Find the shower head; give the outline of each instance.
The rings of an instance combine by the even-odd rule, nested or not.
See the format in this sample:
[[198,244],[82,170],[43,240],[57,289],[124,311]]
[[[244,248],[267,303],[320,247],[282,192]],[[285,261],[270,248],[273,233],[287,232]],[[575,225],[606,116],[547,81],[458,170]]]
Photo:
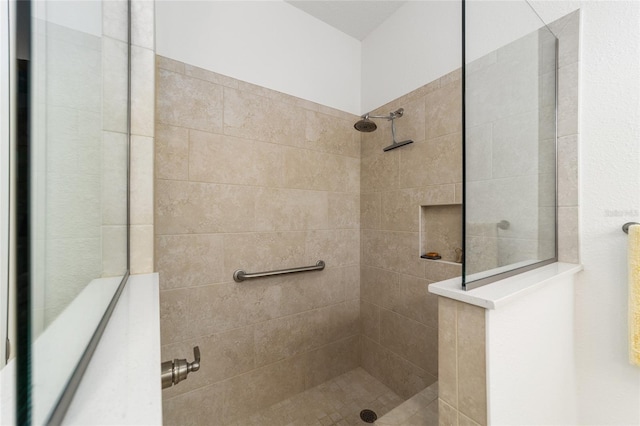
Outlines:
[[396,142],[394,140],[394,143],[384,148],[383,149],[384,152],[386,152],[402,146],[407,145],[413,143],[413,140],[404,140],[406,141]]
[[386,116],[381,116],[371,115],[369,113],[364,114],[359,121],[354,124],[355,129],[361,132],[372,132],[377,129],[377,125],[369,119],[374,118],[385,119],[391,122],[392,137],[393,143],[383,149],[384,152],[392,150],[399,147],[413,143],[412,139],[399,142],[396,141],[395,119],[403,116],[404,112],[404,108],[399,108],[398,110],[391,112]]
[[353,125],[355,129],[361,132],[372,132],[376,130],[377,126],[374,122],[370,120],[371,118],[384,119],[391,121],[403,116],[404,110],[402,107],[397,110],[392,112],[386,116],[382,116],[370,115],[370,113],[367,113],[361,116],[361,120],[360,120]]
[[374,122],[369,119],[369,115],[367,114],[362,117],[362,119],[355,123],[354,126],[355,129],[361,132],[372,132],[376,130],[377,126]]

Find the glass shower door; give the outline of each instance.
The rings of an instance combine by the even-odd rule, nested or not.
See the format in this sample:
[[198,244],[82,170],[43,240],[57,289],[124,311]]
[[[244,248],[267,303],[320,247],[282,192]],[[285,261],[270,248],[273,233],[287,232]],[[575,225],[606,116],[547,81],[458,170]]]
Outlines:
[[463,270],[463,287],[470,289],[506,276],[554,262],[556,257],[556,38],[525,1],[467,1],[465,5],[465,56],[464,73],[465,95],[464,143],[465,149],[465,209],[464,228],[465,260]]

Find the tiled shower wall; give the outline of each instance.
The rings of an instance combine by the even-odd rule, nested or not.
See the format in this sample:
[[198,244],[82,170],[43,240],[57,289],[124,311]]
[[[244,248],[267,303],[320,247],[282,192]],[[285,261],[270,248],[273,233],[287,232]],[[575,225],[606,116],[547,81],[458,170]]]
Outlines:
[[[163,391],[165,424],[228,424],[360,365],[359,306],[360,218],[360,135],[353,130],[354,116],[165,58],[157,57],[157,82],[155,172],[155,264],[160,276],[162,359],[192,358],[192,348],[198,344],[202,354],[201,369],[182,383]],[[324,271],[259,279],[236,283],[232,279],[233,270],[260,271],[315,264],[320,258],[328,264]]]
[[[377,120],[377,132],[362,134],[361,196],[362,249],[361,261],[362,367],[403,397],[409,398],[438,379],[438,310],[437,297],[427,292],[427,284],[461,275],[461,265],[451,262],[420,259],[420,227],[421,207],[449,205],[458,208],[462,199],[461,74],[458,69],[374,111],[373,115],[384,115],[404,107],[404,116],[396,120],[397,141],[411,139],[415,143],[383,153],[383,147],[391,144],[391,124],[383,120]],[[447,230],[450,240],[424,243],[424,251],[431,251],[431,245],[450,248],[439,250],[444,259],[450,259],[456,247],[461,247],[461,220],[459,215],[424,215],[439,221],[427,225]]]

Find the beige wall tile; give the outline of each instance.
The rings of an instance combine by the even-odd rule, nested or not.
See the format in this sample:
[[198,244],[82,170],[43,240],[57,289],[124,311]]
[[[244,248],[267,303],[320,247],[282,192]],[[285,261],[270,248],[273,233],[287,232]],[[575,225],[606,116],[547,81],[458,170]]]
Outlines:
[[427,292],[427,287],[430,281],[408,275],[400,274],[399,285],[395,297],[387,297],[388,304],[385,302],[385,307],[402,315],[429,327],[436,329],[438,322],[438,297]]
[[182,288],[206,285],[229,281],[230,276],[224,274],[224,259],[223,236],[215,234],[198,234],[194,235],[157,235],[156,240],[156,269],[160,274],[160,289]]
[[282,180],[282,152],[280,147],[274,144],[260,142],[223,135],[189,130],[189,179],[192,181],[267,186],[281,186]]
[[309,351],[313,345],[312,321],[313,313],[307,312],[279,318],[256,324],[254,339],[256,358],[256,368],[269,364]]
[[157,234],[209,233],[220,232],[246,232],[254,229],[255,210],[255,195],[256,189],[249,187],[178,181],[156,180],[156,203],[155,220]]
[[226,383],[216,383],[216,384],[199,389],[167,399],[163,399],[163,424],[170,425],[174,425],[197,426],[205,424],[210,424],[211,419],[223,419],[223,406],[225,398]]
[[455,409],[458,407],[458,378],[457,335],[457,302],[450,299],[439,297],[438,351],[438,369],[439,397]]
[[128,31],[127,27],[128,25],[128,5],[126,1],[122,0],[112,1],[102,3],[102,32],[104,36],[126,42]]
[[462,153],[461,133],[454,133],[433,139],[429,139],[425,142],[412,144],[403,149],[401,153],[401,159],[399,183],[400,187],[405,188],[457,183],[462,181],[462,169],[461,165]]
[[295,357],[263,367],[233,378],[226,382],[227,386],[227,392],[225,397],[224,422],[229,423],[249,415],[305,390],[305,361],[303,357]]
[[[155,103],[155,77],[154,68],[155,56],[152,48],[145,48],[133,45],[131,49],[131,134],[153,137],[154,133]],[[153,14],[153,4],[145,1],[139,1],[132,4],[149,3]],[[134,6],[134,8],[146,8],[146,6]],[[150,37],[153,38],[153,32]]]
[[126,206],[127,188],[128,146],[126,134],[104,131],[102,138],[102,173],[101,186],[102,202],[101,204],[102,224],[107,225],[124,225],[127,221],[127,211]]
[[[392,151],[376,153],[362,158],[361,175],[361,189],[363,194],[379,191],[397,189],[399,186],[399,176],[400,172],[399,168],[400,150],[394,150]],[[402,149],[406,149],[417,144],[412,144]]]
[[573,135],[564,137],[558,138],[558,150],[557,154],[558,168],[558,175],[557,179],[558,191],[558,206],[577,206],[579,193],[578,186],[578,135]]
[[305,115],[306,121],[305,134],[305,138],[300,144],[301,147],[339,155],[345,155],[358,158],[360,157],[360,136],[353,126],[354,122],[349,118],[340,118],[313,111],[306,111]]
[[454,203],[458,204],[462,204],[463,202],[463,193],[464,189],[462,183],[456,183],[455,186],[455,194]]
[[360,196],[361,202],[360,209],[361,213],[360,220],[362,229],[380,229],[381,219],[381,192],[375,193],[363,194]]
[[486,366],[485,331],[485,310],[475,306],[457,302],[457,309],[458,321],[457,325],[458,345],[458,410],[478,423],[483,425],[487,424]]
[[[145,1],[135,1],[131,3],[131,42],[134,46],[138,46],[152,50],[155,48],[154,26],[154,3]],[[152,66],[150,70],[154,69],[152,64]]]
[[425,95],[426,109],[426,138],[430,139],[453,133],[460,132],[462,127],[461,113],[462,101],[461,79],[448,84],[441,86],[441,88]]
[[452,278],[461,276],[462,270],[462,264],[451,263],[447,262],[441,262],[431,261],[425,260],[425,276],[427,280],[435,282],[441,281]]
[[156,178],[161,179],[188,180],[189,170],[189,134],[188,129],[157,123],[156,126],[155,149],[155,172]]
[[388,294],[397,294],[399,283],[399,274],[376,267],[372,267],[361,265],[361,299],[380,306],[384,306],[387,300]]
[[202,388],[249,371],[254,369],[254,331],[253,326],[249,326],[211,335],[199,337],[172,344],[162,346],[162,361],[186,358],[190,363],[193,359],[193,348],[198,345],[201,355],[200,371],[190,373],[187,380],[163,390],[163,400],[198,389]]
[[359,264],[339,268],[338,270],[340,274],[340,281],[344,284],[345,290],[345,300],[360,300],[360,268]]
[[306,352],[351,336],[356,336],[359,332],[359,307],[353,304],[358,301],[340,303],[290,316],[278,318],[255,325],[255,340],[256,366],[265,365]]
[[579,215],[578,207],[558,207],[558,257],[560,262],[579,263],[579,239],[578,237]]
[[130,223],[134,225],[153,224],[154,218],[154,151],[154,139],[150,137],[131,135],[131,142],[130,153],[131,157],[130,162],[131,166],[130,177]]
[[185,63],[181,62],[165,57],[156,54],[156,64],[157,68],[181,74],[185,74]]
[[324,260],[329,267],[337,267],[359,264],[360,231],[356,229],[345,229],[343,230],[328,230],[308,231],[306,235],[306,258],[313,259]]
[[161,123],[222,134],[223,102],[223,87],[202,80],[189,77],[160,68],[157,74],[157,120]]
[[380,307],[362,300],[360,307],[361,333],[376,343],[380,343]]
[[152,273],[154,270],[154,261],[153,257],[154,253],[154,229],[153,225],[130,225],[130,270],[131,274],[135,274]]
[[327,345],[306,354],[305,383],[305,388],[308,389],[346,372],[357,368],[360,364],[360,349],[359,344],[360,338],[356,335]]
[[304,137],[304,128],[305,116],[302,110],[291,105],[277,101],[248,92],[224,87],[224,134],[250,139],[287,145],[298,145]]
[[328,227],[332,229],[350,228],[355,229],[360,229],[360,196],[356,193],[349,193],[331,192],[327,194],[328,200]]
[[579,62],[574,62],[563,67],[558,70],[558,115],[557,119],[558,133],[559,137],[577,134],[579,129],[579,116],[578,112],[579,92],[578,88],[579,70]]
[[[383,192],[381,196],[381,229],[397,231],[417,232],[419,229],[419,220],[421,212],[420,206],[425,205],[436,205],[452,203],[454,200],[454,185],[437,185],[428,187]],[[431,208],[431,210],[437,210],[436,206]]]
[[328,192],[272,188],[261,188],[256,194],[255,204],[256,216],[256,231],[289,231],[319,229],[328,229]]
[[114,132],[127,133],[127,90],[128,86],[127,81],[128,72],[127,65],[127,47],[125,42],[116,40],[108,37],[103,37],[102,42],[103,56],[102,83],[102,92],[104,95],[102,101],[102,109],[103,129]]
[[459,421],[459,425],[462,426],[479,426],[480,424],[474,421],[468,417],[461,413],[458,413]]
[[382,309],[380,313],[380,344],[398,355],[423,369],[435,377],[437,377],[438,372],[437,347],[438,338],[437,329],[426,326],[389,310]]
[[458,412],[455,408],[451,406],[441,399],[438,399],[439,422],[439,426],[458,426]]
[[239,83],[236,79],[191,65],[189,64],[184,64],[184,74],[188,76],[211,82],[212,83],[223,86],[233,88],[238,88]]
[[284,172],[284,186],[290,188],[320,190],[340,192],[358,193],[360,186],[360,178],[359,159],[314,151],[294,148],[285,148],[283,164]]
[[424,265],[419,256],[419,236],[418,232],[398,232],[386,231],[364,230],[362,233],[362,242],[363,248],[362,261],[363,265],[377,267],[400,273],[411,275],[419,277],[424,277]]
[[125,225],[113,225],[111,226],[102,226],[102,277],[109,277],[123,275],[127,268],[127,254],[125,248],[127,244],[127,230]]
[[362,336],[361,339],[362,344],[361,367],[389,387],[400,396],[404,398],[409,398],[436,381],[436,378],[420,368],[374,342],[366,337]]

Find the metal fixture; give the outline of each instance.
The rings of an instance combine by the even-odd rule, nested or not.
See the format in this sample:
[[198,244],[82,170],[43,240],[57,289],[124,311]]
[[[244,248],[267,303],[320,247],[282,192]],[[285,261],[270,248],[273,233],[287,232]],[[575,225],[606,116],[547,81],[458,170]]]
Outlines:
[[294,274],[298,272],[321,271],[324,269],[325,265],[324,260],[320,260],[313,266],[302,266],[297,268],[279,269],[274,271],[258,272],[246,272],[240,269],[239,269],[233,273],[233,280],[238,283],[250,278],[270,277],[271,275]]
[[368,423],[374,423],[377,419],[378,418],[376,413],[372,410],[368,409],[365,409],[360,412],[360,417],[363,422]]
[[629,223],[625,223],[622,227],[622,229],[627,235],[629,232],[629,227],[633,225],[640,225],[640,223],[634,222],[627,222]]
[[502,220],[496,224],[499,229],[506,230],[510,228],[510,222],[506,220]]
[[411,140],[407,140],[398,142],[396,140],[395,119],[403,116],[404,110],[402,107],[397,110],[391,113],[387,116],[375,116],[368,113],[360,117],[363,118],[354,124],[355,129],[361,132],[372,132],[377,129],[377,125],[369,119],[374,118],[385,119],[392,122],[392,137],[393,143],[382,150],[385,152],[414,142]]
[[463,261],[464,254],[462,248],[458,248],[460,247],[456,248],[455,247],[454,251],[456,254],[456,258],[455,262],[458,263],[462,263]]
[[325,268],[325,263],[323,260],[319,260],[315,266],[309,266],[277,270],[262,272],[252,273],[248,273],[242,270],[236,270],[233,275],[233,279],[237,282],[241,282],[247,279],[263,277],[285,274],[304,272],[322,270]]
[[175,359],[172,361],[163,362],[161,366],[162,389],[168,388],[186,379],[189,373],[192,372],[198,371],[200,367],[200,354],[199,347],[195,346],[193,349],[194,353],[194,362],[190,363],[185,359]]

